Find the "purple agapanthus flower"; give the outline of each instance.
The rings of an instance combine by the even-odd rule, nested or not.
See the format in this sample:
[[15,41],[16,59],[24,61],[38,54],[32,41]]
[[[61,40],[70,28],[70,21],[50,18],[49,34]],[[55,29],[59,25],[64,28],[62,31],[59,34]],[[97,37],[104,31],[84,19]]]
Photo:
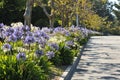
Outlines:
[[10,27],[11,28],[6,29],[5,34],[7,36],[9,36],[13,34],[14,33],[14,29]]
[[24,43],[29,44],[36,42],[35,41],[33,36],[26,36],[25,41],[24,39]]
[[27,31],[26,34],[28,36],[33,36],[33,33],[29,31]]
[[53,32],[54,33],[59,33],[57,32],[64,33],[65,32],[65,28],[60,27],[56,27]]
[[47,35],[42,36],[46,39],[49,40],[50,36],[49,38],[49,35],[45,34]]
[[2,23],[0,23],[0,29],[3,28],[4,24]]
[[80,31],[84,34],[82,35],[87,36],[88,34],[88,30],[85,28],[80,28]]
[[36,38],[40,38],[41,36],[39,31],[37,31],[33,33],[33,36]]
[[44,27],[40,30],[47,33],[50,33],[51,31],[52,30],[47,27]]
[[47,40],[46,42],[46,38],[45,40],[42,36],[41,39],[40,37],[38,41],[37,41],[40,45],[43,49],[44,48],[46,44]]
[[55,55],[56,54],[52,51],[49,51],[45,54],[49,57],[47,58],[50,59],[54,57]]
[[19,60],[26,60],[26,54],[23,52],[19,52],[16,57],[18,61]]
[[73,25],[69,28],[75,28],[75,25]]
[[20,27],[18,27],[13,28],[17,31],[22,31],[22,27],[18,26]]
[[72,41],[67,41],[66,44],[68,46],[73,46],[74,44],[74,42]]
[[16,42],[17,41],[17,37],[13,34],[11,36],[10,34],[8,41]]
[[49,45],[51,48],[52,49],[58,50],[59,48],[58,44],[54,43],[50,43]]
[[72,32],[76,31],[75,30],[75,26],[73,25],[71,26],[69,31]]
[[40,32],[40,36],[48,40],[49,38],[48,34],[42,31]]
[[22,31],[19,31],[15,30],[13,34],[14,35],[18,38],[16,39],[21,39],[21,38],[23,35]]
[[39,57],[43,55],[44,54],[42,50],[36,50],[35,55],[37,57]]
[[2,33],[0,33],[2,38],[6,38],[6,33],[5,35],[6,31],[4,29],[0,32]]
[[70,32],[66,31],[65,34],[65,36],[70,36],[71,35]]
[[4,44],[2,48],[4,52],[11,51],[12,47],[10,44],[6,43],[7,44]]
[[23,26],[22,29],[24,32],[30,31],[30,27],[28,26]]

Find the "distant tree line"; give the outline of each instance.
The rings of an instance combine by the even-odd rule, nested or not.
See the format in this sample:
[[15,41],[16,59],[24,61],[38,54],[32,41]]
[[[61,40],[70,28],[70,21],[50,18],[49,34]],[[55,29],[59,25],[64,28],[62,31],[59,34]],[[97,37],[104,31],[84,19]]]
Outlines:
[[[72,25],[72,24],[76,25],[76,15],[78,15],[79,19],[79,25],[95,30],[106,32],[109,32],[112,27],[118,26],[120,25],[119,22],[120,21],[119,18],[120,18],[119,13],[120,13],[119,10],[113,10],[113,6],[114,6],[118,9],[120,9],[119,4],[115,4],[111,3],[107,0],[33,0],[35,1],[33,5],[31,20],[31,23],[34,25],[42,27],[47,26],[53,27],[58,26],[67,27]],[[23,14],[24,14],[27,0],[0,0],[0,22],[2,22],[9,25],[13,22],[22,22],[24,21]],[[50,23],[51,22],[53,23]]]

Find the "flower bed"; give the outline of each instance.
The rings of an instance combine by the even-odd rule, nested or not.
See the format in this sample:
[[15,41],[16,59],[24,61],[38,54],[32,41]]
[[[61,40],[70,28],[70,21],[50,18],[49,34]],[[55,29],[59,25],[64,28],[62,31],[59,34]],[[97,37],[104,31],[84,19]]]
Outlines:
[[49,28],[45,27],[41,29],[38,28],[34,26],[33,25],[30,31],[30,28],[28,26],[24,26],[23,24],[19,22],[20,23],[12,23],[11,26],[7,26],[3,24],[0,24],[0,32],[1,30],[0,37],[0,41],[1,39],[0,46],[1,46],[0,51],[0,80],[47,80],[52,78],[50,77],[54,74],[54,70],[51,69],[54,67],[56,67],[64,65],[68,65],[72,64],[74,57],[79,53],[80,47],[83,44],[87,41],[89,34],[94,34],[94,32],[90,30],[83,28],[71,26],[72,27],[66,28],[59,27],[52,29],[54,28]]

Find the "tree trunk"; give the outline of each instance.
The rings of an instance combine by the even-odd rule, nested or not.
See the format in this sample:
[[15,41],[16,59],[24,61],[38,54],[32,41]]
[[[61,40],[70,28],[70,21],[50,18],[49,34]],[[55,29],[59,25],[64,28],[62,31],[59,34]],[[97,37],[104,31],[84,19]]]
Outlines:
[[52,16],[50,16],[49,21],[51,29],[52,28],[54,27],[54,17]]
[[65,21],[64,12],[62,12],[61,15],[62,25],[60,26],[65,27]]
[[34,0],[27,0],[26,5],[26,7],[24,15],[24,24],[25,26],[29,26],[31,30],[31,17],[32,11],[32,7]]
[[76,25],[78,28],[79,24],[79,17],[77,13],[76,15]]
[[41,7],[48,18],[49,20],[50,27],[52,27],[53,29],[54,25],[55,18],[54,5],[54,0],[49,1],[51,2],[50,8],[51,6],[51,13],[49,14],[45,6],[44,7],[41,1],[38,1],[36,0],[36,3],[38,3],[40,7]]
[[65,27],[69,27],[69,13],[67,11],[66,16],[66,22]]

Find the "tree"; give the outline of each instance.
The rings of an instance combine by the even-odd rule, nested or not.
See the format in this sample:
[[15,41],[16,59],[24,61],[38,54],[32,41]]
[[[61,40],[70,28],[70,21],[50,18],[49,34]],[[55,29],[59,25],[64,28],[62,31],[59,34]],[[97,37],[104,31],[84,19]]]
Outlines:
[[11,24],[13,22],[23,21],[23,16],[24,10],[25,6],[24,8],[25,2],[25,0],[0,0],[0,22],[2,22],[6,24]]
[[[54,27],[55,15],[55,10],[54,6],[55,8],[54,4],[54,0],[35,0],[36,3],[42,8],[46,15],[49,19],[50,27]],[[46,8],[48,5],[50,8],[50,13],[48,12]]]
[[118,9],[114,9],[113,11],[116,17],[116,24],[120,26],[120,22],[119,24],[120,20],[120,3],[118,4],[113,5]]
[[[45,26],[49,26],[49,19],[48,18],[41,7],[38,6],[34,6],[32,10],[32,14],[31,18],[32,16],[31,23],[35,26],[39,26],[41,28]],[[48,8],[47,7],[47,9],[48,9]]]
[[24,15],[24,24],[25,26],[28,25],[31,29],[31,17],[32,11],[32,7],[34,3],[34,0],[27,0],[26,3],[26,7]]
[[105,18],[106,17],[108,18],[105,20],[109,21],[113,21],[114,20],[114,16],[110,13],[112,13],[113,5],[113,3],[109,2],[109,0],[89,0],[92,2],[93,8],[92,8],[96,13],[97,14],[101,17]]
[[56,13],[60,18],[61,23],[58,24],[61,24],[62,27],[68,26],[66,27],[70,26],[75,18],[76,12],[76,4],[77,4],[76,0],[55,0],[56,12]]

